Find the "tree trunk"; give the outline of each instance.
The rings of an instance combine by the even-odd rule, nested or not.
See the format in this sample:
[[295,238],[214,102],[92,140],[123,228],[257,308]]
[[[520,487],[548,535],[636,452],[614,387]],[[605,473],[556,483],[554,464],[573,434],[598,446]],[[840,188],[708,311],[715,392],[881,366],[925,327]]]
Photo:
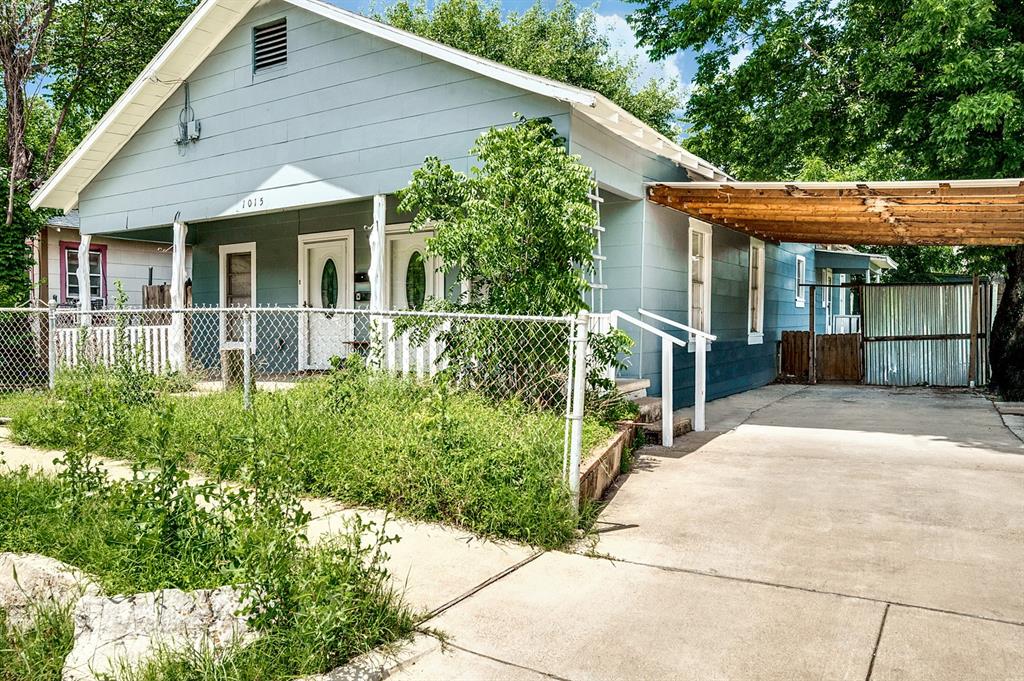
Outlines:
[[1006,284],[992,329],[989,353],[992,370],[991,388],[1007,400],[1020,401],[1024,400],[1024,244],[1013,248],[1010,253]]

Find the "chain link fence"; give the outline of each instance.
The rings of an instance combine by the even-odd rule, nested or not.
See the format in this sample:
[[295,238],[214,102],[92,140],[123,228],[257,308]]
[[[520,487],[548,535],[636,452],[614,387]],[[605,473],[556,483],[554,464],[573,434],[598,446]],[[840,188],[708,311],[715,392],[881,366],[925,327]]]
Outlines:
[[372,370],[405,380],[445,380],[456,390],[474,392],[495,403],[514,402],[529,409],[559,416],[550,420],[563,444],[563,468],[568,474],[580,456],[577,429],[582,428],[584,380],[573,381],[576,362],[585,365],[586,323],[585,318],[297,308],[195,308],[179,309],[118,309],[87,312],[61,308],[0,309],[0,391],[53,387],[59,375],[75,376],[73,369],[130,367],[135,371],[163,378],[164,390],[190,394],[229,390],[241,391],[246,408],[257,391],[286,390],[302,381],[317,379],[355,356]]

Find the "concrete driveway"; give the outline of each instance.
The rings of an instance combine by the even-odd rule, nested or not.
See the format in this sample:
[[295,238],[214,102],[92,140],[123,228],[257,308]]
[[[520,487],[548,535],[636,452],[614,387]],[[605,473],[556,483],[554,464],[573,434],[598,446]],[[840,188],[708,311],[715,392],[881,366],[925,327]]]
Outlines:
[[987,399],[961,392],[825,386],[771,386],[709,404],[709,426],[717,432],[682,437],[674,449],[648,448],[640,454],[634,472],[623,478],[600,519],[596,537],[576,554],[546,553],[494,580],[428,622],[452,638],[446,652],[436,646],[398,671],[403,678],[724,679],[938,679],[984,681],[1024,679],[1024,445],[1008,430]]

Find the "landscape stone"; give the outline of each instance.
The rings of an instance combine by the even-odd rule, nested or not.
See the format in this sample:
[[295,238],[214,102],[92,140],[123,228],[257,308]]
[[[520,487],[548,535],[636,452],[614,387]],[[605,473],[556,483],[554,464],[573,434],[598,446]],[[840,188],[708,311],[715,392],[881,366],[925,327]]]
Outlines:
[[88,597],[80,600],[74,612],[75,630],[72,650],[65,660],[62,676],[63,681],[93,681],[125,669],[136,669],[159,652],[208,652],[216,656],[231,647],[248,645],[259,635],[248,628],[246,617],[237,615],[243,605],[238,591],[231,587],[187,591],[173,589],[108,598]]
[[65,563],[42,555],[9,553],[0,553],[0,609],[6,611],[8,623],[14,628],[23,629],[31,626],[38,608],[52,607],[72,609],[79,599],[85,596],[100,596],[100,587],[85,573]]

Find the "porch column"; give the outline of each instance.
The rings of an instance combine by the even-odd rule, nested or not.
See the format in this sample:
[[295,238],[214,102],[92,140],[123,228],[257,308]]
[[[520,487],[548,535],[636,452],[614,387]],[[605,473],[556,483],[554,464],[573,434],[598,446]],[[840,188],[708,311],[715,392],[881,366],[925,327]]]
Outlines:
[[89,313],[91,308],[90,265],[89,253],[91,242],[91,235],[81,234],[78,250],[78,261],[77,276],[79,296],[79,306],[82,313],[80,320],[81,325],[85,326],[90,325],[91,321]]
[[369,310],[374,311],[384,310],[384,284],[383,279],[384,265],[386,210],[386,194],[376,194],[373,199],[373,222],[369,235],[370,261],[368,275],[370,286],[370,297]]
[[172,264],[170,300],[172,310],[169,343],[169,363],[172,370],[182,370],[185,366],[186,347],[185,338],[185,324],[184,313],[180,311],[185,308],[185,282],[187,275],[185,263],[187,227],[186,223],[176,219],[173,224]]

